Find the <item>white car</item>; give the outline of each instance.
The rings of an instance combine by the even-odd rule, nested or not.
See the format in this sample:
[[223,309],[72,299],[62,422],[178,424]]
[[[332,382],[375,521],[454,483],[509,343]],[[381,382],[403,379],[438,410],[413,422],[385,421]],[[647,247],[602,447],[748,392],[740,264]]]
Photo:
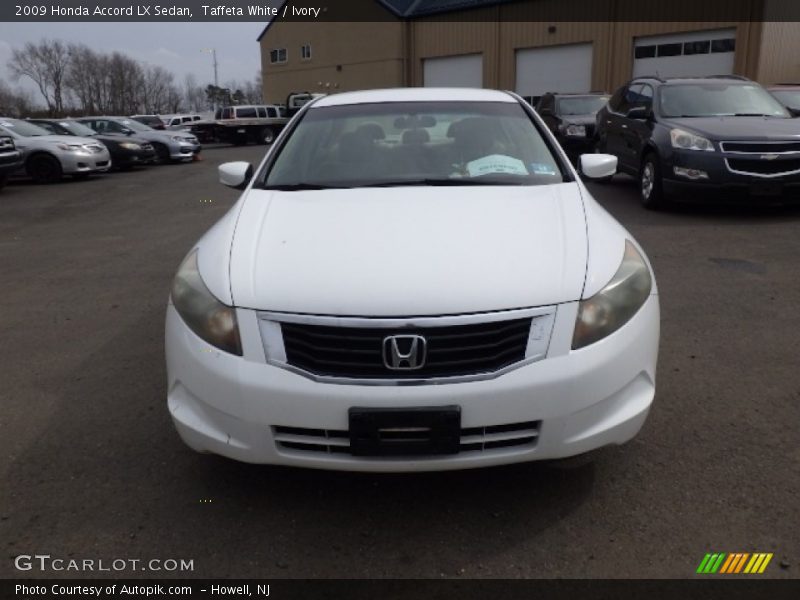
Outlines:
[[[416,88],[343,93],[316,99],[304,107],[278,139],[256,172],[246,163],[228,163],[219,167],[222,183],[246,189],[236,204],[188,253],[174,280],[166,318],[168,407],[179,434],[191,448],[248,462],[358,471],[415,471],[459,469],[574,456],[632,439],[643,425],[654,397],[659,334],[659,303],[652,267],[634,238],[595,202],[539,117],[516,94],[487,90]],[[580,165],[586,177],[603,178],[615,172],[616,157],[584,154]]]

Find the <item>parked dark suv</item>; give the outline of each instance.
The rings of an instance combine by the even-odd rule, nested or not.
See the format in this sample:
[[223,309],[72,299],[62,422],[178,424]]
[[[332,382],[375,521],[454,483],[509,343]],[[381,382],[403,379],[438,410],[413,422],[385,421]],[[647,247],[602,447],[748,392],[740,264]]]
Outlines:
[[783,106],[757,83],[735,76],[666,79],[645,77],[635,79],[615,92],[607,105],[597,113],[596,150],[618,156],[620,170],[639,179],[642,203],[648,208],[656,209],[663,206],[667,198],[680,194],[683,200],[703,200],[712,196],[730,200],[744,198],[771,201],[800,200],[800,127]]
[[551,92],[543,95],[536,105],[536,110],[545,123],[555,136],[571,160],[576,163],[580,154],[593,152],[594,142],[594,131],[597,112],[608,102],[609,95],[604,93],[564,94]]

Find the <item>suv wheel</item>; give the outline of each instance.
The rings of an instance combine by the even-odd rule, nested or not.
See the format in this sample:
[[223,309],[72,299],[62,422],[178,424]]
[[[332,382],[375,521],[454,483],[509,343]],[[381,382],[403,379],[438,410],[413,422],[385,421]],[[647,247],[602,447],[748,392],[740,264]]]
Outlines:
[[665,199],[663,193],[659,161],[657,155],[651,152],[645,155],[640,171],[639,182],[641,202],[646,209],[657,210],[663,208],[665,204]]
[[26,165],[28,174],[38,183],[54,183],[59,182],[62,178],[62,168],[60,163],[55,157],[45,154],[41,154],[32,157]]

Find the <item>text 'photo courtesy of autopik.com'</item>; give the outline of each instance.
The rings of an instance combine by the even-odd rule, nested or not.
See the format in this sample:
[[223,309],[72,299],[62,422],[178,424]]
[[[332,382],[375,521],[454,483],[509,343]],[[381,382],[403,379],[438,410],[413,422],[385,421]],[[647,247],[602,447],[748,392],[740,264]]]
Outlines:
[[0,431],[0,598],[526,598],[800,598],[800,374],[797,345],[800,323],[800,4],[783,0],[641,2],[637,0],[16,0],[0,4]]

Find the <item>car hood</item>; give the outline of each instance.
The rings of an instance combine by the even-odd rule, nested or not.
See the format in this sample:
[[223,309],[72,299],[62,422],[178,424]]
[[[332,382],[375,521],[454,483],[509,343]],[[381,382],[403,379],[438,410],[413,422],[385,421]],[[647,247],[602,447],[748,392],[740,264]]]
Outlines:
[[663,121],[668,125],[682,128],[714,140],[784,139],[800,140],[800,132],[792,119],[761,117],[707,117],[705,118],[676,118]]
[[102,134],[98,134],[93,138],[104,143],[115,145],[126,142],[130,142],[138,144],[149,144],[148,140],[138,136],[132,135],[130,136],[122,134],[108,134],[104,133]]
[[79,144],[102,145],[98,140],[90,137],[86,137],[67,135],[43,135],[41,136],[36,136],[17,138],[17,145],[20,146],[46,145],[53,144],[65,144],[74,145]]
[[405,316],[457,314],[547,305],[580,299],[584,283],[587,259],[586,223],[580,193],[575,182],[547,186],[411,187],[286,192],[251,189],[242,206],[231,245],[229,273],[233,304],[253,309],[300,313],[373,316]]

